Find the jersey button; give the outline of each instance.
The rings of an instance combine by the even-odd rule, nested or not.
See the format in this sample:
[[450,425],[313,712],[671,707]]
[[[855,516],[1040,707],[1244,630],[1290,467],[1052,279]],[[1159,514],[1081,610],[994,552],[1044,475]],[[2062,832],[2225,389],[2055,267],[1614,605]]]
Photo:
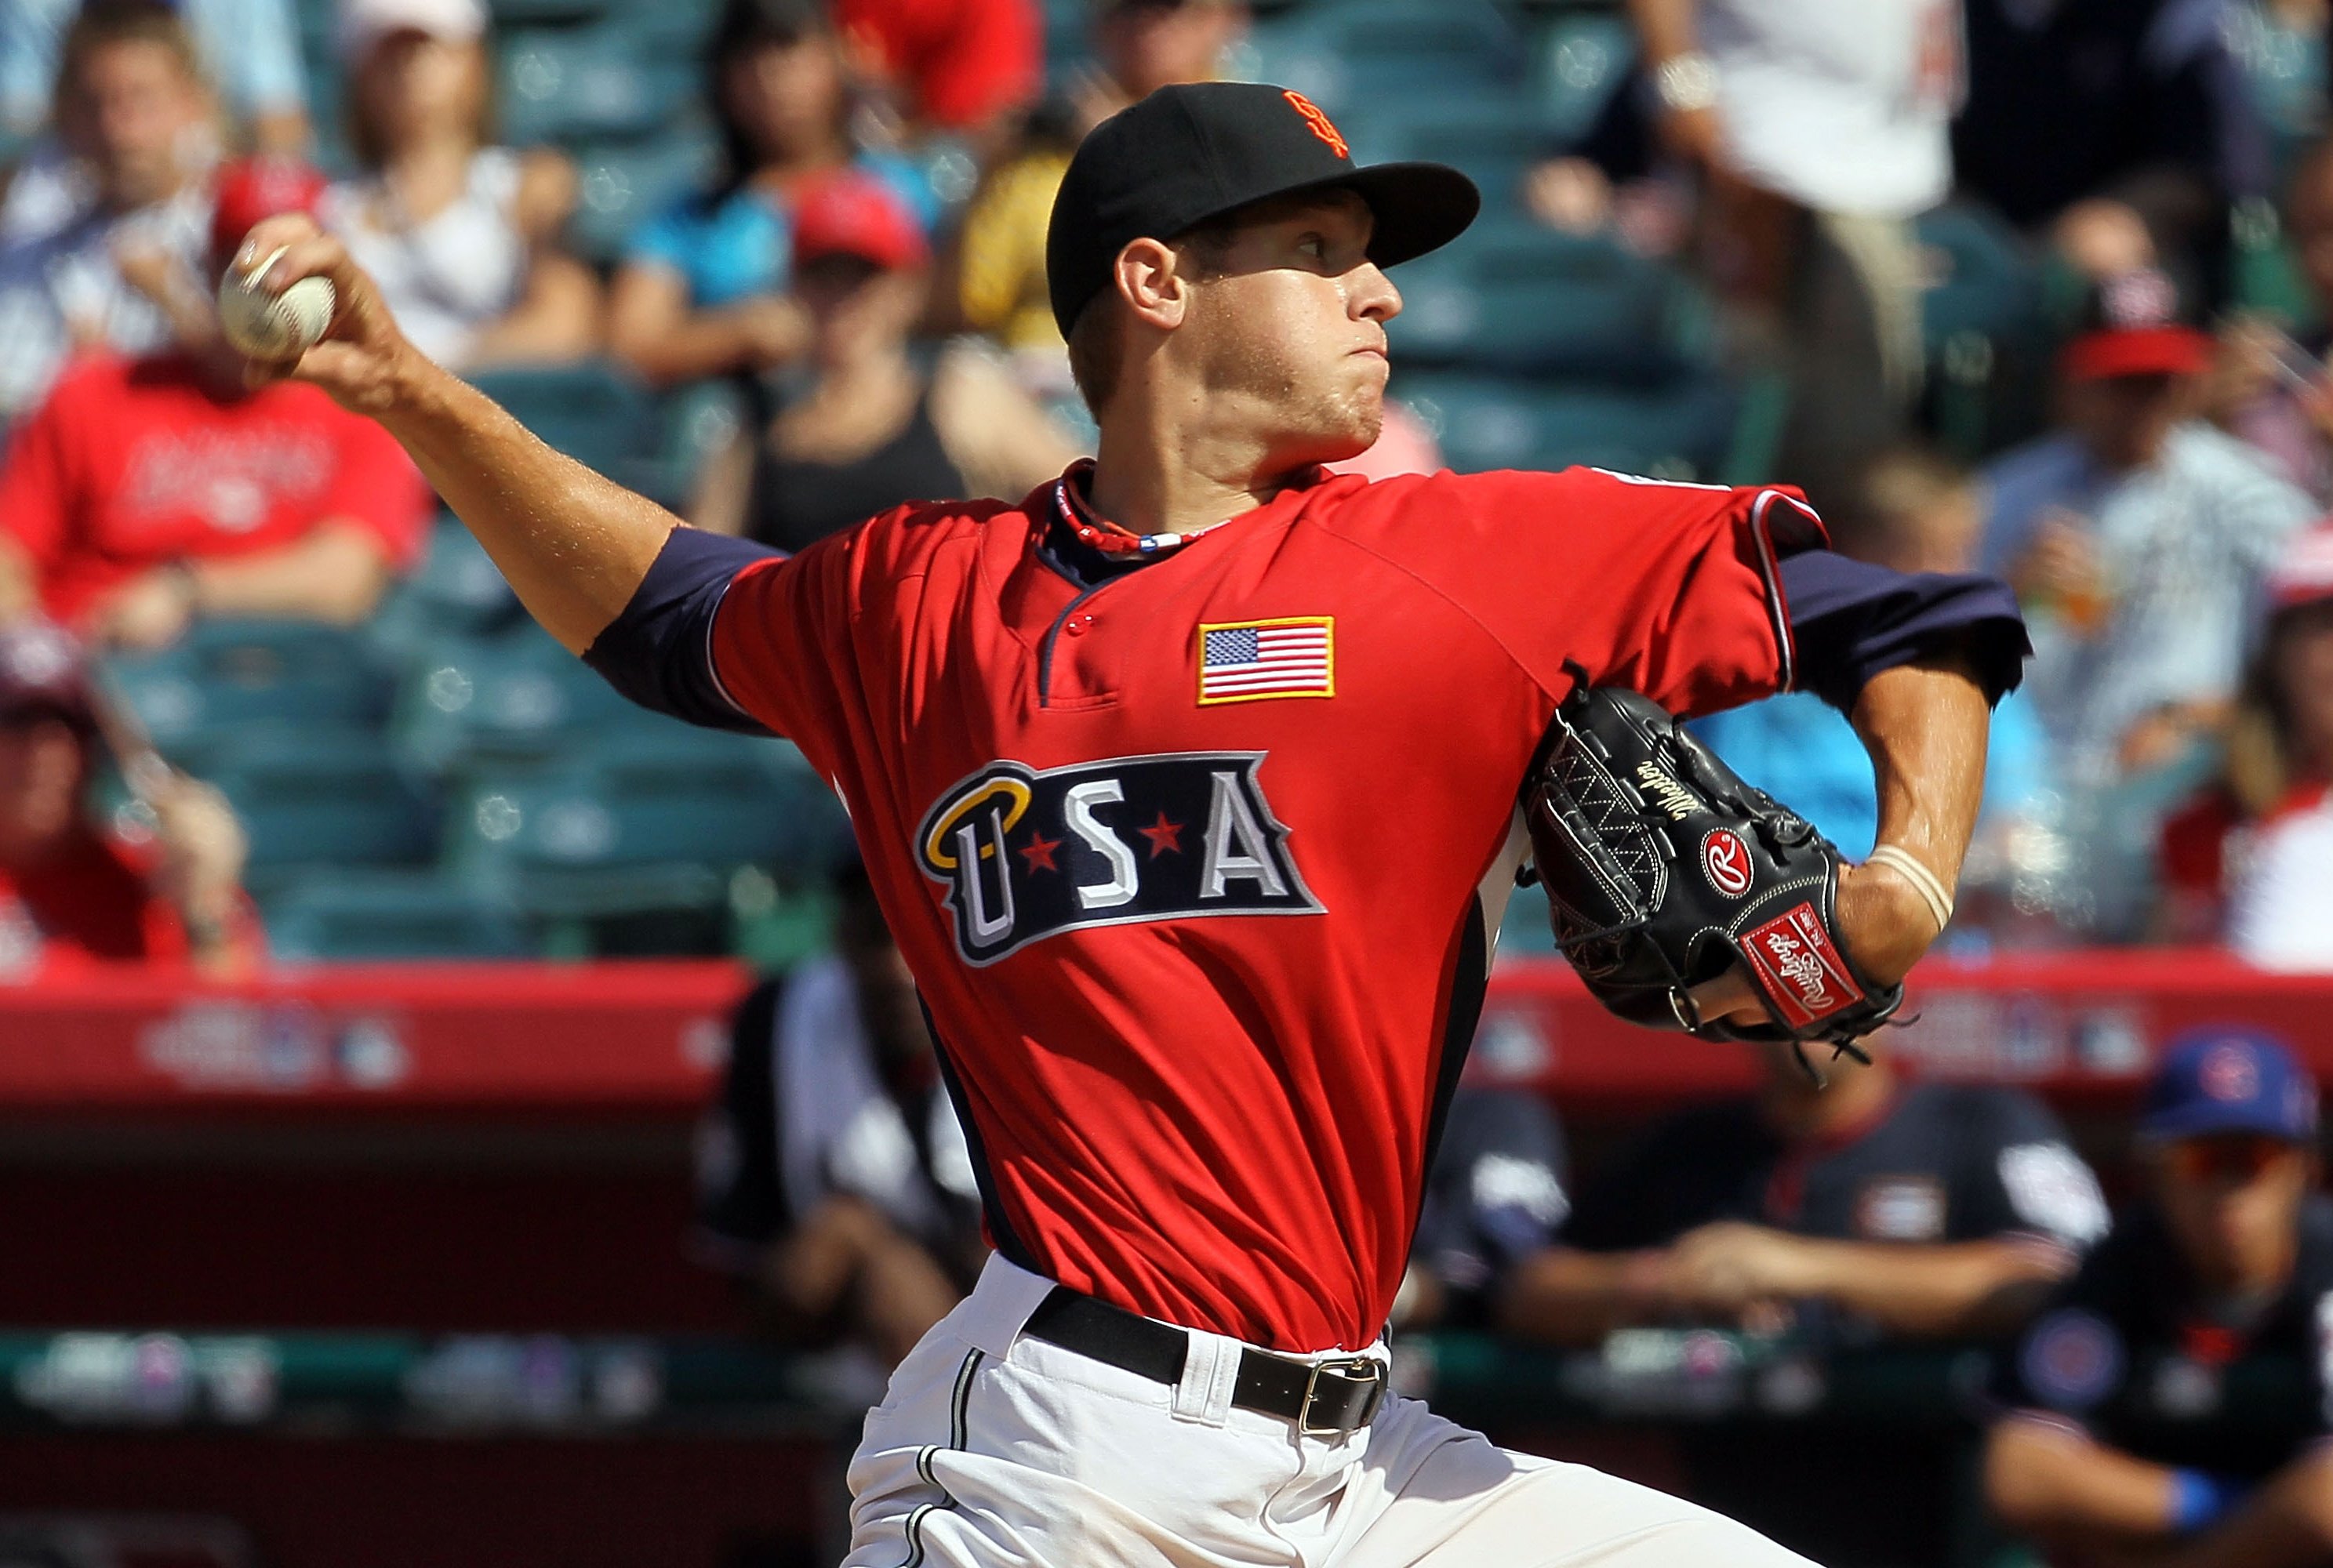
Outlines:
[[1064,627],[1067,634],[1072,636],[1083,636],[1093,626],[1093,617],[1090,616],[1081,616],[1070,620]]

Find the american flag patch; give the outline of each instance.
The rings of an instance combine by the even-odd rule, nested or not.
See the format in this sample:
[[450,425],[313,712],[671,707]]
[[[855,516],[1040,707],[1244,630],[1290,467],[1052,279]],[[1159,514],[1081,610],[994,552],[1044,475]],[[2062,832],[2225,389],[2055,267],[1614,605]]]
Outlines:
[[1199,631],[1198,703],[1208,704],[1283,697],[1329,697],[1334,694],[1333,617],[1284,618],[1224,625],[1201,625]]

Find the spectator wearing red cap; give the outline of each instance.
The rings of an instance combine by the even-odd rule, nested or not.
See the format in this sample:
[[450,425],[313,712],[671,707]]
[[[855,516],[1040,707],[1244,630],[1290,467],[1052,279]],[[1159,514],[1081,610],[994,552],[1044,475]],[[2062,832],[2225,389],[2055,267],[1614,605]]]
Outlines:
[[246,967],[259,956],[259,930],[239,884],[246,842],[232,810],[216,789],[184,776],[160,770],[146,788],[154,824],[142,842],[131,842],[93,820],[85,807],[101,746],[96,698],[73,641],[48,625],[27,623],[0,630],[0,983],[15,983],[96,961],[187,961],[216,973]]
[[2269,617],[2233,724],[2223,777],[2166,824],[2164,837],[2165,923],[2169,935],[2187,941],[2223,937],[2236,953],[2262,966],[2285,970],[2333,970],[2333,521],[2297,539],[2268,579]]
[[[2218,732],[2238,685],[2262,578],[2286,540],[2310,518],[2311,504],[2254,450],[2193,416],[2213,346],[2187,315],[2183,292],[2165,272],[2149,270],[2118,275],[2093,291],[2084,327],[2060,355],[2058,429],[1998,460],[1985,473],[1991,501],[1983,543],[1984,564],[2018,588],[2036,648],[2027,684],[2055,752],[2052,770],[2081,802],[2098,802],[2106,789],[2160,770]],[[2115,865],[2098,861],[2107,934],[2128,934],[2146,907],[2136,886],[2117,884]],[[2117,808],[2108,836],[2140,851],[2121,875],[2137,875],[2155,828]]]
[[[202,343],[142,359],[95,354],[76,365],[14,434],[0,477],[0,612],[39,610],[101,644],[139,648],[168,645],[198,617],[296,617],[350,625],[369,616],[395,569],[410,557],[429,513],[429,493],[410,462],[377,425],[339,408],[316,387],[287,382],[248,390],[242,359],[213,335]],[[253,222],[276,212],[311,208],[322,186],[312,171],[278,160],[251,160],[223,172],[208,277],[216,281]]]
[[718,181],[653,218],[631,237],[610,292],[609,334],[611,351],[648,379],[663,385],[705,377],[758,374],[793,363],[804,351],[807,326],[791,294],[792,215],[803,189],[850,167],[881,177],[915,208],[927,230],[937,217],[936,204],[920,171],[901,157],[860,147],[854,139],[853,95],[841,42],[821,0],[724,0],[707,53],[708,97],[724,146],[724,166]]
[[424,353],[447,367],[572,360],[593,351],[600,337],[600,290],[591,272],[561,248],[561,234],[574,206],[577,180],[570,160],[549,148],[521,152],[486,144],[491,105],[485,11],[477,0],[345,0],[340,45],[349,72],[350,134],[362,172],[330,191],[322,215],[376,282],[407,334]]
[[698,525],[794,550],[906,501],[990,495],[1017,498],[1057,474],[1075,454],[1067,437],[984,349],[962,342],[944,350],[928,370],[918,363],[909,339],[928,299],[930,253],[916,219],[880,178],[845,171],[805,191],[795,214],[792,258],[796,294],[809,319],[808,383],[762,432],[744,434],[710,464],[693,514]]

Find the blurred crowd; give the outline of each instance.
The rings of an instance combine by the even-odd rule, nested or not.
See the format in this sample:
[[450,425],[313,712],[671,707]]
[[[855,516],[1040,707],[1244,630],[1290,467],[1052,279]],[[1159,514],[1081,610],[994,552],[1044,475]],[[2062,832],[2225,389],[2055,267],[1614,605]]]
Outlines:
[[[1759,473],[1807,489],[1848,550],[1912,570],[1996,570],[2019,588],[2038,649],[2026,687],[2002,711],[1984,829],[1952,942],[1963,951],[2137,941],[2223,942],[2263,965],[2333,969],[2333,547],[2316,523],[2333,499],[2333,151],[2325,134],[2327,5],[2320,0],[1626,0],[1623,62],[1588,118],[1489,184],[1490,225],[1672,270],[1714,303],[1714,360],[1725,377],[1784,391]],[[208,302],[252,221],[303,209],[343,236],[424,350],[463,369],[606,362],[660,394],[719,388],[729,414],[667,497],[696,523],[794,549],[905,497],[1027,492],[1090,437],[1044,294],[1044,220],[1070,148],[1101,117],[1160,85],[1253,69],[1250,33],[1285,17],[1390,0],[1318,0],[1252,11],[1239,0],[716,1],[693,33],[711,157],[698,182],[586,253],[572,149],[497,138],[498,26],[479,0],[19,0],[0,13],[0,615],[45,617],[98,651],[167,648],[203,619],[289,617],[359,625],[426,547],[433,503],[383,438],[301,387],[246,391]],[[1860,854],[1871,837],[1870,773],[1844,720],[1796,694],[1711,721],[1710,738],[1743,770]],[[1435,467],[1468,434],[1397,380],[1386,439],[1355,465],[1375,474]],[[2031,287],[2033,330],[1939,335],[1940,301],[1988,267]],[[1541,4],[1516,11],[1519,27],[1600,7]]]
[[[597,251],[576,242],[582,186],[572,149],[499,139],[497,16],[472,0],[9,0],[0,6],[0,974],[61,953],[248,967],[264,947],[229,801],[156,758],[108,690],[106,660],[170,647],[208,619],[366,624],[430,539],[434,502],[381,433],[299,385],[248,387],[209,302],[260,216],[306,210],[343,237],[427,353],[466,371],[604,362],[660,394],[718,387],[735,415],[666,496],[695,523],[794,550],[906,498],[1028,492],[1090,439],[1044,288],[1045,218],[1071,148],[1099,120],[1158,86],[1241,73],[1263,23],[1364,1],[1097,0],[1042,12],[1032,0],[717,0],[695,46],[714,154],[699,182]],[[1629,63],[1581,123],[1537,144],[1488,205],[1541,244],[1589,245],[1686,277],[1714,306],[1714,359],[1728,378],[1784,389],[1761,480],[1802,484],[1848,552],[1907,571],[1998,571],[2027,607],[2037,656],[1996,722],[1984,821],[1949,945],[1963,952],[2120,942],[2222,942],[2269,967],[2333,970],[2333,227],[2325,0],[1633,0],[1517,10],[1623,15]],[[1999,1519],[2071,1562],[2271,1565],[2333,1561],[2333,1476],[2324,1460],[2333,1213],[2317,1195],[2315,1090],[2275,1042],[2219,1029],[2170,1050],[2149,1092],[2118,1216],[2048,1109],[2016,1090],[1923,1085],[1844,1063],[1821,1094],[1777,1052],[1757,1095],[1656,1125],[1575,1191],[1561,1130],[1535,1098],[1470,1088],[1451,1107],[1397,1325],[1478,1327],[1556,1346],[1696,1323],[1835,1343],[1974,1340],[1995,1351],[1983,1490]],[[738,1013],[725,1095],[705,1142],[702,1242],[787,1340],[895,1359],[957,1297],[978,1266],[980,1193],[923,1017],[860,876],[843,875],[831,949],[757,990]],[[1719,751],[1859,856],[1873,838],[1872,773],[1845,718],[1793,693],[1704,722]],[[2254,1355],[2286,1356],[2311,1391],[2290,1433],[2232,1439],[2213,1426],[2227,1370]],[[1936,301],[1983,258],[2031,288],[2031,329],[1938,333]],[[1356,467],[1375,475],[1435,468],[1461,437],[1415,398]],[[1822,1557],[1819,1523],[1787,1515],[1846,1477],[1738,1509]],[[88,802],[109,762],[145,812],[139,843]]]

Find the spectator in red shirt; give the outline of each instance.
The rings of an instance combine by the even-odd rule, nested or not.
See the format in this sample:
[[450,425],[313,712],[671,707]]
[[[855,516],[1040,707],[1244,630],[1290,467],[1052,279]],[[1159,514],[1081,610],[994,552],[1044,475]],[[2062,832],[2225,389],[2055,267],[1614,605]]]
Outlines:
[[904,117],[917,129],[967,135],[977,140],[1003,129],[1009,117],[1032,101],[1040,89],[1042,65],[1042,21],[1035,0],[834,0],[835,22],[851,48],[854,64],[873,80],[889,87]]
[[[395,569],[410,556],[429,514],[428,491],[407,458],[376,425],[338,408],[318,389],[290,384],[247,390],[241,359],[214,337],[143,359],[97,355],[73,367],[16,432],[0,476],[0,614],[37,610],[96,641],[118,646],[155,647],[174,641],[195,618],[221,616],[293,617],[350,624],[369,616]],[[211,276],[215,281],[253,223],[279,211],[312,209],[323,186],[312,171],[280,160],[251,159],[222,174],[211,235]]]
[[84,805],[101,741],[96,702],[72,640],[43,623],[29,622],[0,631],[0,984],[97,961],[182,962],[213,972],[235,972],[256,961],[261,933],[239,884],[246,844],[233,811],[216,789],[149,762],[144,792],[156,821],[151,841],[133,845],[92,820]]

